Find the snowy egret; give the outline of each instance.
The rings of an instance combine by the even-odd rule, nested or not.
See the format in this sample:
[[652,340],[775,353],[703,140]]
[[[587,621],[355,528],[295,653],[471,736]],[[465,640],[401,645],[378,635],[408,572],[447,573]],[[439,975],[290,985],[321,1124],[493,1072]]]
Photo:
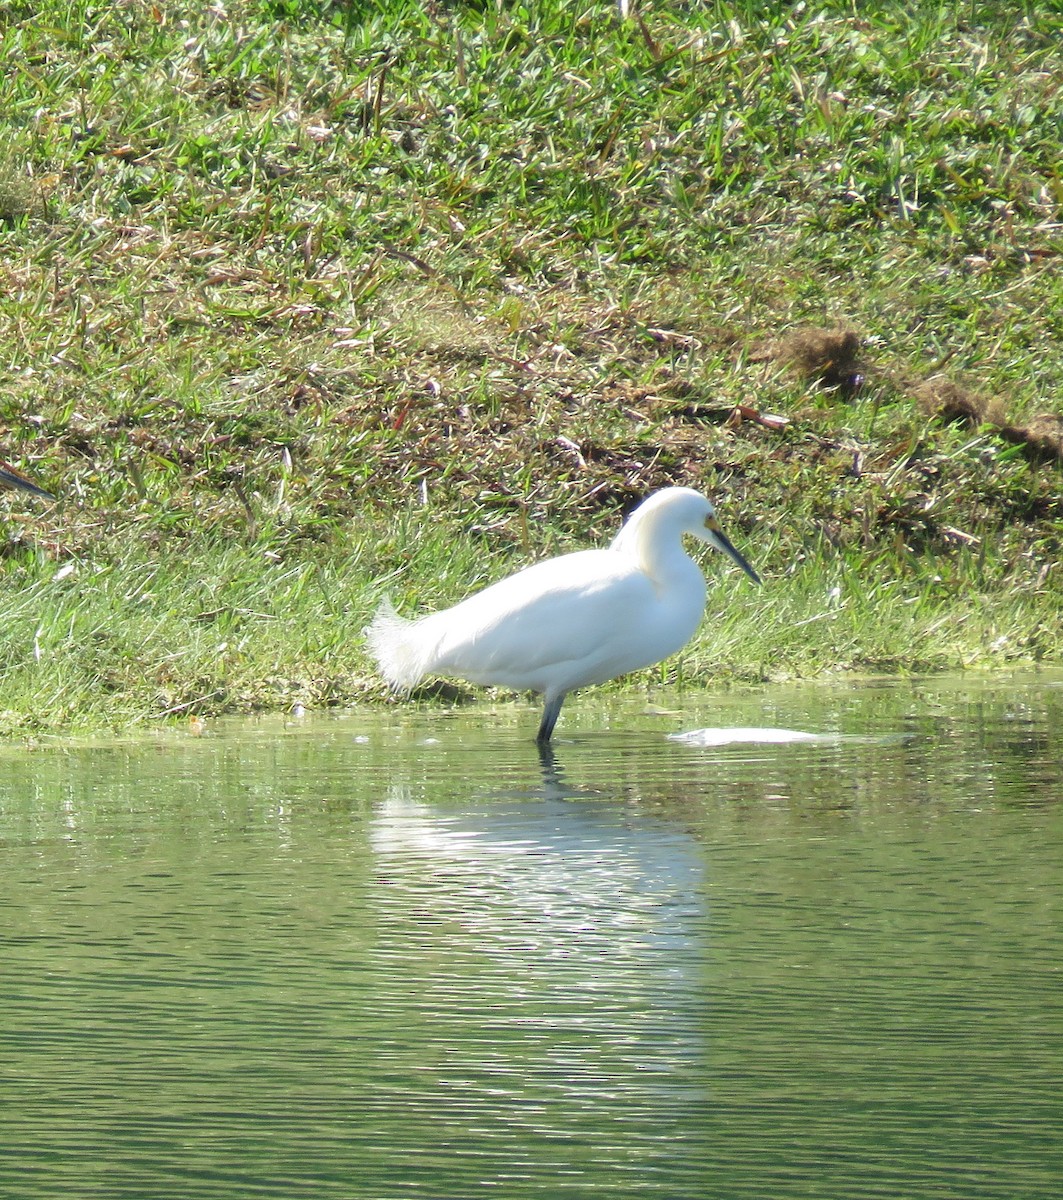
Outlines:
[[0,487],[23,490],[50,499],[56,499],[52,494],[35,484],[9,464],[0,459]]
[[655,492],[637,508],[608,548],[579,551],[536,563],[446,609],[413,621],[403,619],[386,600],[364,633],[381,672],[393,689],[409,690],[428,674],[458,677],[477,684],[502,686],[541,693],[545,706],[537,736],[541,746],[549,742],[566,694],[573,690],[654,664],[679,650],[695,632],[703,613],[707,590],[701,570],[682,548],[682,535],[689,534],[725,553],[756,583],[760,578],[720,529],[710,500],[690,488],[672,487]]

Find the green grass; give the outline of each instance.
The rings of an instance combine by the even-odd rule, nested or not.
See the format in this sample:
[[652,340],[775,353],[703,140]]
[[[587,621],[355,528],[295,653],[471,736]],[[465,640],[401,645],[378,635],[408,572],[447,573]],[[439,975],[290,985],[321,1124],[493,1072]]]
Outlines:
[[[408,610],[447,602],[530,558],[607,537],[637,497],[667,482],[691,483],[717,497],[725,526],[769,582],[757,594],[726,574],[699,640],[659,673],[698,683],[856,668],[922,669],[1060,656],[1060,463],[987,426],[946,425],[915,402],[920,382],[938,373],[991,400],[1014,428],[1063,406],[1063,194],[1058,133],[1063,123],[1063,21],[1058,4],[873,5],[643,4],[641,24],[602,4],[309,4],[275,4],[7,5],[2,22],[0,221],[5,281],[0,293],[0,452],[62,497],[55,508],[15,493],[0,499],[0,729],[141,721],[176,713],[348,702],[381,694],[357,635],[383,589]],[[864,384],[850,397],[788,368],[776,340],[801,326],[849,327],[861,334]],[[785,430],[725,419],[737,404],[789,417]]]

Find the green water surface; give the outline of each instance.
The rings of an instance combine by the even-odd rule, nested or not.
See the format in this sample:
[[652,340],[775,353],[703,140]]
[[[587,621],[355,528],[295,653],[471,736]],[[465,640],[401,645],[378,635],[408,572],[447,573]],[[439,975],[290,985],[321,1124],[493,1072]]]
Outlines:
[[[476,1197],[860,1198],[1037,1200],[1061,1194],[1063,1177],[1063,680],[1045,675],[989,679],[851,683],[690,695],[573,701],[552,760],[536,752],[534,708],[483,703],[453,712],[421,707],[160,733],[137,741],[6,747],[0,754],[0,1196],[16,1198],[312,1198],[455,1200]],[[742,726],[781,727],[839,736],[823,743],[696,746],[668,740],[670,732]]]

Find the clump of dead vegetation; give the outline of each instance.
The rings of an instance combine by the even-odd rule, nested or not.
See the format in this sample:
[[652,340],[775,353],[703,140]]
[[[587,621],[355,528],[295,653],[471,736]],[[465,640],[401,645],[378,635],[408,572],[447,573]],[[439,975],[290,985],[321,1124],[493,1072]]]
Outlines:
[[946,423],[960,423],[972,428],[989,427],[1010,443],[1022,446],[1026,455],[1031,461],[1042,462],[1063,460],[1063,415],[1052,413],[1037,414],[1027,422],[1019,423],[1009,418],[1006,405],[999,397],[986,396],[966,388],[945,376],[933,376],[916,385],[912,395],[923,412]]
[[866,379],[866,367],[862,357],[862,342],[856,331],[845,328],[830,329],[811,327],[803,327],[791,331],[756,350],[752,357],[753,361],[775,361],[787,367],[804,380],[828,389],[835,389],[846,399],[856,395]]
[[[923,413],[944,423],[963,424],[971,428],[989,428],[1005,441],[1022,446],[1025,455],[1032,462],[1063,461],[1063,414],[1043,412],[1024,422],[1013,420],[1003,399],[971,390],[949,377],[938,374],[912,384],[901,382],[898,389],[910,397]],[[837,392],[844,399],[851,399],[865,383],[869,371],[859,334],[848,328],[803,327],[791,331],[755,349],[750,359],[755,362],[773,362],[781,364],[806,381]]]

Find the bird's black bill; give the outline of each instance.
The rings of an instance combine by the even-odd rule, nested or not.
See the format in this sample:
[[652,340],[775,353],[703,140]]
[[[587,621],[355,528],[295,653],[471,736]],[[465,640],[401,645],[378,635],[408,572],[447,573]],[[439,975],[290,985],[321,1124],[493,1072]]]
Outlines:
[[0,467],[0,486],[29,492],[47,499],[54,500],[56,496],[35,484],[6,463]]
[[738,551],[722,531],[714,528],[711,532],[715,545],[726,554],[756,583],[761,584],[761,580],[742,554]]

